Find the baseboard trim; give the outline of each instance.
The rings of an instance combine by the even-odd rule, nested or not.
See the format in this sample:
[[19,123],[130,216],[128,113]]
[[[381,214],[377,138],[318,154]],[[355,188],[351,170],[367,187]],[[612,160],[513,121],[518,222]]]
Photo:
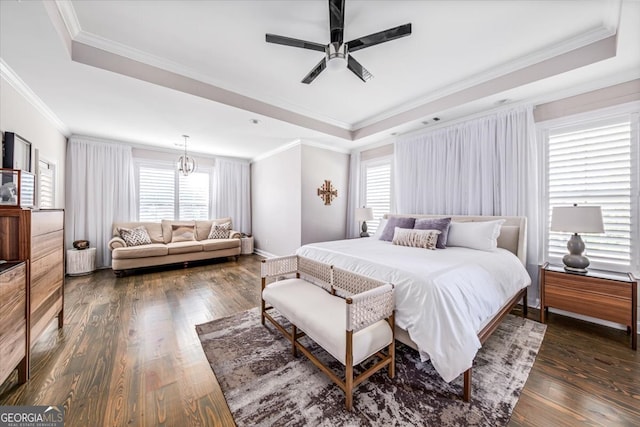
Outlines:
[[254,253],[260,256],[262,256],[266,258],[273,258],[277,257],[277,255],[264,251],[260,249],[255,248],[254,251]]

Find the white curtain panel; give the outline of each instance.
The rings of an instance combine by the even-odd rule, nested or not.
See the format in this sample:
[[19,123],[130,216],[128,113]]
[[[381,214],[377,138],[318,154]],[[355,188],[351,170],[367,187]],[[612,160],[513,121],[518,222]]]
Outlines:
[[526,215],[528,222],[527,268],[534,284],[529,295],[529,303],[534,305],[539,296],[537,286],[539,203],[539,177],[538,150],[532,106],[502,111],[487,116],[427,132],[398,138],[395,149],[396,155],[395,193],[398,213],[458,215]]
[[350,156],[349,183],[347,205],[347,221],[346,228],[347,238],[354,238],[359,237],[360,233],[359,225],[355,218],[355,210],[359,205],[360,179],[360,151],[353,151]]
[[112,236],[112,223],[117,222],[134,220],[136,210],[134,172],[131,146],[102,142],[78,136],[71,136],[67,144],[65,214],[65,234],[67,248],[71,247],[74,240],[89,239],[91,247],[96,247],[96,267],[107,267],[111,265],[111,254],[107,245]]
[[251,234],[250,182],[250,166],[248,162],[233,161],[225,159],[216,159],[214,170],[214,189],[213,198],[215,218],[227,217],[231,217],[233,228],[241,232]]

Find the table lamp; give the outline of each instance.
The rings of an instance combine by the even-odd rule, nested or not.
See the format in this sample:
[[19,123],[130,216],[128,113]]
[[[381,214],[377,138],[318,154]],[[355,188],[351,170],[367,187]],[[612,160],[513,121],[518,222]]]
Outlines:
[[580,273],[586,273],[590,263],[587,257],[582,255],[585,249],[585,245],[578,233],[604,233],[601,206],[579,206],[575,204],[572,206],[567,206],[553,207],[551,225],[551,231],[562,232],[569,232],[574,233],[568,241],[567,246],[569,253],[563,257],[563,261],[566,271]]
[[367,231],[367,227],[366,220],[373,220],[373,209],[364,207],[362,208],[355,208],[355,219],[362,222],[360,237],[370,237]]

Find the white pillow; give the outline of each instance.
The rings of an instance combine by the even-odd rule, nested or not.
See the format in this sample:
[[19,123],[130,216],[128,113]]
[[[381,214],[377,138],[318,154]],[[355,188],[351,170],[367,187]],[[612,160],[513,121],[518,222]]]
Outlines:
[[451,222],[447,242],[447,246],[456,246],[488,251],[494,251],[497,247],[497,239],[500,234],[501,227],[505,220],[501,219],[502,220],[470,222]]
[[383,233],[387,223],[387,219],[383,219],[385,218],[381,219],[375,233],[372,237],[374,239],[379,240]]

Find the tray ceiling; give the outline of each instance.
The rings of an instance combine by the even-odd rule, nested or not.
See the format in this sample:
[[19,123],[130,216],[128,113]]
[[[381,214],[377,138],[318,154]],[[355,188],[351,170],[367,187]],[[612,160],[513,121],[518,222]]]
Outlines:
[[299,82],[323,56],[319,52],[265,43],[265,32],[324,43],[329,41],[329,22],[326,0],[308,1],[107,1],[1,2],[0,55],[8,73],[14,73],[57,116],[69,133],[77,133],[172,148],[184,133],[191,134],[190,148],[202,153],[252,158],[296,140],[307,140],[345,150],[390,138],[390,134],[412,131],[438,115],[445,121],[471,113],[493,108],[501,101],[547,100],[640,77],[640,3],[625,1],[345,1],[345,36],[348,40],[409,22],[414,30],[410,36],[353,53],[375,77],[365,84],[347,70],[325,71],[309,86]]

